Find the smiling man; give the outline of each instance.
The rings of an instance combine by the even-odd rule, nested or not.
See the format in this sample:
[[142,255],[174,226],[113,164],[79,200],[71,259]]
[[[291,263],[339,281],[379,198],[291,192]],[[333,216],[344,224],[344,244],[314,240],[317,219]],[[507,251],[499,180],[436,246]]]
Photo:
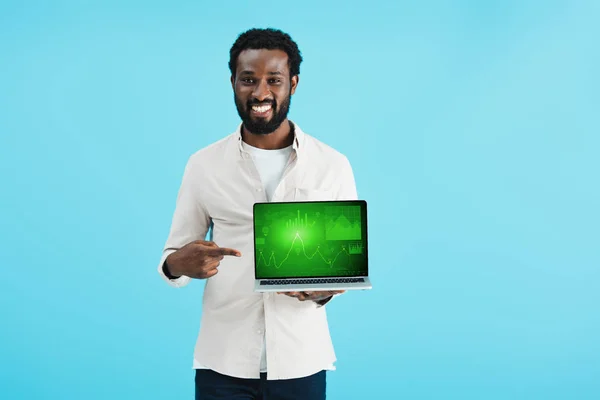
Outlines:
[[163,278],[173,287],[183,287],[193,279],[205,279],[201,325],[194,352],[195,386],[196,399],[309,399],[313,400],[326,399],[326,371],[334,369],[335,355],[328,327],[325,304],[340,292],[310,292],[275,294],[254,292],[253,203],[269,201],[345,200],[358,199],[352,168],[344,155],[304,132],[288,118],[291,101],[299,82],[301,55],[297,45],[288,34],[272,29],[252,29],[238,36],[230,51],[231,82],[235,103],[241,122],[233,133],[193,154],[187,163],[178,195],[170,231],[158,269]]

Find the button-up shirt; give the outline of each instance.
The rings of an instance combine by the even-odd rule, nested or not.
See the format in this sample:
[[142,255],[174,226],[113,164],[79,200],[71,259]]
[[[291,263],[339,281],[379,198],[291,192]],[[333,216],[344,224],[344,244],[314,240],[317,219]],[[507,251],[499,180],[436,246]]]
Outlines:
[[[194,365],[201,365],[222,374],[242,378],[259,378],[262,347],[265,340],[268,370],[267,379],[287,379],[308,376],[329,367],[336,359],[327,321],[326,306],[321,307],[312,301],[303,301],[281,294],[254,292],[254,266],[253,203],[267,201],[264,188],[251,156],[242,146],[241,123],[235,132],[193,154],[187,162],[178,194],[170,230],[158,268],[159,273],[171,286],[181,288],[191,281],[186,275],[172,280],[165,276],[162,268],[167,256],[192,241],[203,240],[208,236],[219,246],[236,249],[242,253],[241,257],[225,257],[220,263],[217,274],[205,281],[200,328],[194,352]],[[293,150],[281,180],[274,192],[271,201],[354,200],[358,198],[353,172],[347,157],[336,150],[304,132],[294,123]]]

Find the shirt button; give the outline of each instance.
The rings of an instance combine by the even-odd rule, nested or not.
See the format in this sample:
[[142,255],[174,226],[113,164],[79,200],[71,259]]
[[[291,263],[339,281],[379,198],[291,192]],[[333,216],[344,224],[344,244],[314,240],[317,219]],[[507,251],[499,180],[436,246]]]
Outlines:
[[261,188],[257,188],[256,190],[257,192],[261,192],[263,190]]

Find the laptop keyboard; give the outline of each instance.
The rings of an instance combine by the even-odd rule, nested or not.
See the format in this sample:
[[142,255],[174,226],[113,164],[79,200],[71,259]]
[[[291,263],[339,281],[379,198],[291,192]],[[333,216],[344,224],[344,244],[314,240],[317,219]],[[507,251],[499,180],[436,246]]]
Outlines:
[[287,280],[278,279],[266,280],[262,280],[260,284],[263,285],[285,285],[308,284],[326,284],[349,283],[360,283],[364,282],[364,278],[311,278],[309,279],[293,279]]

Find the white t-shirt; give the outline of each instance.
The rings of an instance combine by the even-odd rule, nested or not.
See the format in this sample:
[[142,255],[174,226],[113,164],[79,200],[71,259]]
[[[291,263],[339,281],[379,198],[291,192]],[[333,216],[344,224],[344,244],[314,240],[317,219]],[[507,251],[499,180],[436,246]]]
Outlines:
[[272,150],[267,150],[254,147],[242,142],[242,146],[244,150],[251,154],[255,165],[258,171],[266,193],[268,201],[271,201],[272,196],[280,181],[293,150],[291,145],[285,148]]

